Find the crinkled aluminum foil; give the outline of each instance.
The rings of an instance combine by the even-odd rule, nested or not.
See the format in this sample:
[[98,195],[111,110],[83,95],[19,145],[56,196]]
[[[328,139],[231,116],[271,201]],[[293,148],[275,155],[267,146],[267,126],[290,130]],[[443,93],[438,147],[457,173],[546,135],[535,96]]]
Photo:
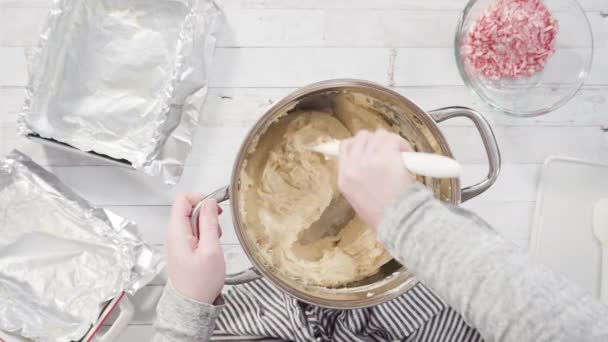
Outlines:
[[79,340],[97,319],[101,311],[101,304],[119,295],[124,291],[132,294],[146,284],[159,273],[164,264],[161,256],[137,236],[135,224],[105,210],[93,207],[65,186],[54,176],[17,151],[13,151],[8,157],[0,160],[0,329],[5,331],[41,341],[62,341]]
[[38,46],[32,55],[26,102],[19,120],[19,129],[22,134],[32,134],[64,143],[86,152],[92,152],[127,162],[150,175],[162,175],[166,184],[175,184],[182,174],[185,160],[191,149],[192,139],[207,92],[207,73],[213,53],[221,12],[213,0],[55,0]]

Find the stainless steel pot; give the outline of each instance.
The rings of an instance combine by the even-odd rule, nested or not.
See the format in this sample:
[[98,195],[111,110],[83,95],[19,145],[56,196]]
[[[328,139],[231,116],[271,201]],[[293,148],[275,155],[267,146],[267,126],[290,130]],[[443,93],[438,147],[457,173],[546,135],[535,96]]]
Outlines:
[[[258,246],[249,238],[241,213],[239,194],[241,173],[251,146],[276,119],[296,110],[325,110],[332,105],[332,101],[337,93],[346,93],[358,105],[374,110],[399,129],[400,133],[410,141],[416,150],[440,154],[452,157],[449,146],[436,123],[456,117],[464,117],[470,119],[476,126],[481,136],[489,162],[489,170],[487,178],[478,183],[461,189],[459,179],[439,179],[425,178],[420,180],[430,188],[438,199],[454,204],[471,199],[488,189],[497,179],[500,168],[500,155],[496,140],[489,124],[477,111],[463,107],[451,107],[434,110],[427,113],[408,99],[393,91],[377,84],[360,80],[340,79],[320,82],[303,87],[272,106],[259,120],[249,132],[242,144],[233,167],[230,185],[223,187],[207,196],[221,202],[229,200],[233,210],[233,221],[237,237],[244,250],[254,267],[238,273],[227,275],[226,284],[239,284],[265,277],[282,290],[299,300],[327,308],[348,309],[367,307],[383,303],[402,294],[416,283],[416,277],[404,267],[394,260],[383,266],[377,274],[342,288],[328,288],[309,285],[287,277],[276,271],[258,255]],[[192,217],[193,228],[197,226],[197,219],[202,202],[195,207]]]

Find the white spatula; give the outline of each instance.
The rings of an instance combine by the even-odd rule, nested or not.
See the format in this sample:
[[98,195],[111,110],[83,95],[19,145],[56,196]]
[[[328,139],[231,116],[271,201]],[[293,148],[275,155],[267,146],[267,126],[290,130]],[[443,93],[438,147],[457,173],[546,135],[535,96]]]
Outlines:
[[593,214],[593,230],[596,237],[600,242],[602,251],[601,254],[600,299],[604,304],[608,305],[608,198],[604,198],[597,201],[594,207]]
[[[461,166],[458,162],[451,158],[436,154],[413,152],[403,152],[401,154],[405,167],[413,173],[420,175],[438,178],[452,178],[459,177],[461,173]],[[340,140],[336,140],[314,146],[311,146],[309,149],[331,157],[338,157]]]

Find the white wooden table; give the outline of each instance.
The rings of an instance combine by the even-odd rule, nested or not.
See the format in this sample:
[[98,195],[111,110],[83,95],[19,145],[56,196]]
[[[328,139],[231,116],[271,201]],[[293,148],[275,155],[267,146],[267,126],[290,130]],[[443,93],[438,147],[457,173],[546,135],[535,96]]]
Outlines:
[[[460,0],[220,0],[226,19],[216,53],[210,80],[211,87],[194,148],[182,180],[175,188],[169,189],[137,173],[91,160],[84,160],[65,153],[46,149],[17,135],[15,128],[16,115],[22,105],[27,74],[26,61],[29,49],[35,44],[51,0],[0,0],[0,156],[17,147],[53,172],[87,199],[136,221],[146,241],[161,248],[169,206],[175,193],[183,191],[211,191],[227,183],[234,156],[245,133],[266,107],[298,87],[317,81],[342,77],[367,79],[389,86],[413,100],[425,109],[454,105],[469,106],[483,112],[492,124],[502,152],[503,166],[499,180],[489,191],[465,205],[481,215],[506,237],[525,247],[528,241],[540,165],[549,155],[565,155],[608,163],[608,138],[603,129],[608,123],[608,0],[581,0],[592,25],[596,47],[592,72],[585,86],[568,104],[551,114],[531,119],[518,119],[492,111],[463,86],[455,65],[452,45],[457,18],[466,1]],[[487,162],[476,130],[466,121],[451,120],[442,127],[458,159],[465,164],[464,184],[483,178],[487,170]],[[136,316],[120,341],[147,341],[152,334],[155,306],[166,278],[163,274],[135,296]],[[223,219],[224,234],[222,238],[230,271],[242,269],[250,263],[241,251],[226,212]]]

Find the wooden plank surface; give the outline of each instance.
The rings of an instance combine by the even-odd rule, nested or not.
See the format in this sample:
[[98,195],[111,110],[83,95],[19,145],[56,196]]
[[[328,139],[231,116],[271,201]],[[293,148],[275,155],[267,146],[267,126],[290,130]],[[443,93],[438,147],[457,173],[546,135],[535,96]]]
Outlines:
[[[428,10],[384,9],[238,9],[231,10],[225,21],[227,29],[220,31],[218,43],[218,47],[407,47],[452,47],[457,23],[461,13],[457,10],[432,11]],[[0,14],[0,30],[4,33],[0,38],[0,45],[9,46],[33,46],[37,44],[40,31],[48,12],[48,8],[6,7]],[[597,47],[606,47],[606,37],[608,32],[604,18],[598,11],[588,11],[587,15],[594,34],[593,38]],[[581,25],[562,31],[558,42],[558,46],[580,46],[581,42],[580,38],[586,27]],[[349,35],[344,34],[345,28],[349,28]]]
[[[431,10],[435,11],[456,10],[461,11],[469,0],[434,0],[430,1],[412,0],[377,0],[373,1],[361,0],[309,0],[305,1],[293,0],[217,0],[216,2],[225,10],[230,11],[237,9],[354,9],[391,9],[414,10]],[[53,0],[0,0],[0,6],[9,7],[48,8]],[[581,7],[587,11],[602,11],[607,10],[607,3],[603,0],[578,0]]]
[[[422,108],[427,110],[456,105],[465,106],[478,109],[493,125],[504,126],[568,126],[602,126],[608,124],[608,91],[606,86],[584,86],[580,92],[570,101],[560,108],[548,115],[522,119],[500,113],[484,105],[483,101],[473,94],[465,86],[413,86],[411,87],[394,87],[396,91],[411,99]],[[201,127],[241,127],[248,128],[274,103],[295,90],[295,88],[211,88],[201,116]],[[0,87],[0,128],[8,128],[2,133],[8,138],[13,133],[18,113],[24,101],[25,91],[22,87]],[[465,119],[455,119],[442,123],[442,127],[455,126],[470,126],[471,122]]]
[[[457,69],[452,48],[366,48],[346,47],[334,48],[312,47],[276,47],[268,48],[252,47],[250,48],[217,48],[215,55],[215,59],[223,62],[214,64],[214,68],[210,72],[210,85],[217,88],[268,87],[299,87],[325,79],[344,78],[358,78],[368,80],[385,85],[410,87],[417,86],[463,85]],[[21,87],[26,86],[26,58],[27,48],[19,47],[0,47],[0,57],[3,61],[0,72],[3,76],[2,86]],[[607,85],[608,65],[602,62],[608,59],[608,48],[596,48],[594,55],[591,72],[587,80],[586,85]],[[260,65],[268,65],[268,68],[260,68]]]
[[[488,192],[463,205],[477,213],[508,239],[526,248],[535,204],[536,186],[542,162],[550,155],[565,155],[608,163],[607,142],[608,112],[608,4],[606,0],[580,0],[592,27],[596,49],[591,73],[583,89],[567,104],[549,115],[525,119],[508,116],[490,108],[464,86],[457,70],[452,48],[455,26],[466,0],[217,0],[225,11],[225,26],[218,38],[218,47],[210,77],[209,95],[201,117],[201,124],[182,181],[173,189],[162,186],[159,180],[146,177],[136,172],[42,147],[16,135],[16,120],[24,100],[27,77],[27,54],[36,46],[51,0],[0,0],[0,156],[17,147],[52,171],[79,193],[93,202],[137,222],[143,238],[161,250],[170,204],[176,193],[186,191],[208,192],[226,184],[240,143],[250,127],[268,107],[299,87],[320,80],[343,77],[365,79],[389,86],[427,110],[452,105],[470,106],[482,112],[493,126],[502,151],[504,165],[499,180]],[[470,184],[483,178],[487,172],[487,165],[477,132],[467,120],[455,119],[441,125],[455,155],[466,166],[462,184]],[[119,341],[148,341],[153,333],[154,308],[167,278],[164,272],[135,296],[136,316]],[[230,219],[230,208],[221,217],[224,247],[229,271],[241,270],[251,265],[240,247]],[[576,44],[578,37],[577,33],[564,37],[564,43]]]

